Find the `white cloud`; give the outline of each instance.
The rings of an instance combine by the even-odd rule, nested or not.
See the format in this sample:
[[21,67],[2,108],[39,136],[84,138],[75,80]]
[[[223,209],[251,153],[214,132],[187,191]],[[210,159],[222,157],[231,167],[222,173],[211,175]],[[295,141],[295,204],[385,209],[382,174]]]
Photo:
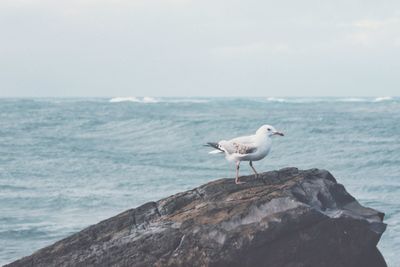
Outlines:
[[400,18],[396,17],[390,17],[383,19],[366,19],[354,21],[351,25],[353,26],[353,31],[347,35],[349,40],[351,44],[355,45],[359,45],[368,47],[372,47],[376,46],[381,48],[391,46],[398,46],[398,39],[400,35]]
[[393,18],[389,18],[381,20],[377,20],[367,19],[355,21],[353,24],[355,27],[366,30],[376,30],[384,28],[382,27],[387,27],[392,25],[399,24],[400,20],[399,18],[395,17]]
[[384,22],[383,21],[373,20],[361,20],[354,22],[354,24],[353,25],[358,28],[369,30],[376,30],[383,26],[384,24]]

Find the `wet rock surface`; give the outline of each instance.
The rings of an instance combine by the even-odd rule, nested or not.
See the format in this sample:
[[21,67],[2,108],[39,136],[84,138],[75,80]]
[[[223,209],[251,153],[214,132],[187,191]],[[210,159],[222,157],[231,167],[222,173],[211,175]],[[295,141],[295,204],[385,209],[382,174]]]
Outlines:
[[315,169],[301,171],[295,168],[287,168],[282,170],[263,173],[257,178],[253,176],[240,177],[244,184],[236,185],[233,179],[220,179],[185,192],[176,194],[156,202],[149,202],[137,208],[129,210],[92,226],[12,263],[6,266],[182,266],[326,266],[376,266],[387,266],[376,246],[387,225],[382,222],[384,214],[375,210],[361,206],[328,171]]

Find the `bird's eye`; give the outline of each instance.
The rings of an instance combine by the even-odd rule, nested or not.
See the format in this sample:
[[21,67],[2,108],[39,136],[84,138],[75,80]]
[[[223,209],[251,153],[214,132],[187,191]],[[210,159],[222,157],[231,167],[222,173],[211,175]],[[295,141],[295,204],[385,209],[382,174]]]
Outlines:
[[269,131],[271,131],[271,128],[266,129]]

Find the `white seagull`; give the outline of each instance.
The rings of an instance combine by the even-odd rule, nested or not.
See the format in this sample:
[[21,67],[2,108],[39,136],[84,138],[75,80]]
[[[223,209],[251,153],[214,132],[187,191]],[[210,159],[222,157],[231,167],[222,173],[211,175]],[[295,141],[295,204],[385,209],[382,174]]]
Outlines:
[[222,140],[218,142],[208,142],[206,146],[210,146],[216,149],[210,152],[210,154],[221,153],[225,153],[225,156],[228,161],[235,161],[236,165],[236,178],[235,183],[240,185],[239,178],[239,169],[241,161],[249,161],[249,165],[253,170],[257,178],[258,173],[253,166],[252,162],[260,160],[267,156],[272,146],[272,142],[271,137],[277,135],[284,136],[284,134],[276,130],[273,126],[267,125],[263,125],[258,129],[254,135],[238,137],[227,141],[226,140]]

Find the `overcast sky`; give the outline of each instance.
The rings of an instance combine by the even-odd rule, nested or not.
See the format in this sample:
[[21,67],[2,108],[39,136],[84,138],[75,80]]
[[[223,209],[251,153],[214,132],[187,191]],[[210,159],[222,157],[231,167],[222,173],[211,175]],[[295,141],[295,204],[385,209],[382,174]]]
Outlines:
[[318,1],[186,0],[0,0],[0,96],[240,96],[400,96],[400,1],[352,0]]

